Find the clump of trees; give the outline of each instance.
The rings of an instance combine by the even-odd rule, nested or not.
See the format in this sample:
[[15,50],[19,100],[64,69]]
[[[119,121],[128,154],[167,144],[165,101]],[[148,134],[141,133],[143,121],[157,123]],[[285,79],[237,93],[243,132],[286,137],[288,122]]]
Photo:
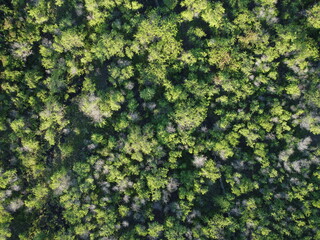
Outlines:
[[14,0],[0,3],[0,157],[0,239],[170,239],[320,239],[320,144],[320,80],[319,42],[320,38],[320,4],[314,0],[279,1],[273,0],[156,0],[152,1],[138,0],[41,0],[35,1]]

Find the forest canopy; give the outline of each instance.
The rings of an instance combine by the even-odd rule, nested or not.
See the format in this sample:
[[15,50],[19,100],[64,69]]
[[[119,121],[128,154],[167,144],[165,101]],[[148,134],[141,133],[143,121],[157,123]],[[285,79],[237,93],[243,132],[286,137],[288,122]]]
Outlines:
[[172,240],[197,239],[307,240],[320,239],[320,3],[315,0],[9,0],[0,2],[0,239],[70,240],[74,239],[105,240],[167,239]]

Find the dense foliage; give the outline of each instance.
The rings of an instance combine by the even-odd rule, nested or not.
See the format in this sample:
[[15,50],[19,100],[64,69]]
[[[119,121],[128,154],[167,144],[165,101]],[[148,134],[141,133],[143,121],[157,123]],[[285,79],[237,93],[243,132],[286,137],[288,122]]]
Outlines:
[[0,137],[0,239],[46,239],[50,240],[93,239],[166,239],[173,240],[196,239],[320,239],[320,63],[319,59],[320,25],[320,3],[314,0],[108,0],[10,0],[0,4]]

